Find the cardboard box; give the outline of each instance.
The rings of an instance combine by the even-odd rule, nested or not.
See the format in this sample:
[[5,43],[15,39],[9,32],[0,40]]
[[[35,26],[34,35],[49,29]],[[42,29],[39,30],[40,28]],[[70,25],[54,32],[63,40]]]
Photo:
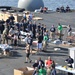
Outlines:
[[32,75],[34,70],[34,69],[30,67],[26,67],[24,68],[14,69],[14,75]]

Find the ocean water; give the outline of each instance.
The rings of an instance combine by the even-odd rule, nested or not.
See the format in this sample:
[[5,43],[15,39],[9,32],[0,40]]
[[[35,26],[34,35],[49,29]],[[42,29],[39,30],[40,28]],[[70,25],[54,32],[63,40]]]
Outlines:
[[[44,5],[50,9],[50,10],[54,10],[58,7],[61,7],[63,5],[65,8],[68,4],[70,7],[70,8],[75,9],[75,0],[42,0],[44,1]],[[0,6],[13,6],[17,7],[18,3],[18,0],[0,0]]]

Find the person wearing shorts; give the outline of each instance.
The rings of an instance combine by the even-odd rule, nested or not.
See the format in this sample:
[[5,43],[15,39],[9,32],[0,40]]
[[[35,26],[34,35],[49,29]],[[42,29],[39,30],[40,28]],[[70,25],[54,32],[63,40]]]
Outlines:
[[30,46],[31,45],[27,44],[26,51],[26,62],[24,63],[28,63],[28,59],[29,60],[30,64],[32,60],[31,60],[29,56],[30,56]]
[[27,41],[27,42],[30,46],[31,54],[32,52],[32,47],[33,49],[32,44],[33,40],[31,36],[32,35],[29,35]]
[[38,44],[37,45],[38,51],[41,51],[42,49],[42,38],[41,34],[39,34],[38,39]]
[[40,49],[41,51],[42,47],[42,43],[38,43],[38,49]]

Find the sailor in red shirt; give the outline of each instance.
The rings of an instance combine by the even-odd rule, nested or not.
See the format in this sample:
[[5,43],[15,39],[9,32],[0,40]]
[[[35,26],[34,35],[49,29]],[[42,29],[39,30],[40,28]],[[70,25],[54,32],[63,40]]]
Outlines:
[[50,67],[53,61],[52,60],[50,56],[49,55],[47,62],[46,63],[46,67]]

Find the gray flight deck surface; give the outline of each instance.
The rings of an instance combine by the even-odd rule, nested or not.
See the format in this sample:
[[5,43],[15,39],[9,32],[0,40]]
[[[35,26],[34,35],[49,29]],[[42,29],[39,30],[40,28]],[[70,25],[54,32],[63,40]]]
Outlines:
[[[32,65],[34,61],[35,60],[39,58],[37,57],[41,57],[43,61],[44,60],[47,59],[48,56],[51,56],[52,60],[53,60],[60,65],[64,65],[67,64],[63,61],[67,58],[68,54],[68,49],[62,49],[59,51],[54,51],[53,47],[52,46],[48,46],[47,48],[47,52],[40,52],[40,54],[31,55],[30,58],[32,59],[32,63],[24,63],[25,61],[25,55],[26,57],[25,52],[25,48],[24,47],[20,47],[19,45],[19,47],[15,49],[14,47],[14,56],[10,57],[0,57],[0,75],[14,75],[14,69],[15,69],[27,66],[32,66]],[[59,23],[65,25],[71,25],[74,29],[75,25],[75,12],[67,13],[60,13],[50,12],[48,13],[43,13],[45,14],[38,13],[40,14],[36,13],[35,12],[35,16],[38,16],[43,18],[43,20],[36,21],[38,22],[36,23],[41,23],[47,25],[48,30],[51,26],[52,25],[53,25],[57,26],[58,24]],[[64,39],[65,37],[67,33],[65,33]],[[59,75],[61,75],[60,73]]]

